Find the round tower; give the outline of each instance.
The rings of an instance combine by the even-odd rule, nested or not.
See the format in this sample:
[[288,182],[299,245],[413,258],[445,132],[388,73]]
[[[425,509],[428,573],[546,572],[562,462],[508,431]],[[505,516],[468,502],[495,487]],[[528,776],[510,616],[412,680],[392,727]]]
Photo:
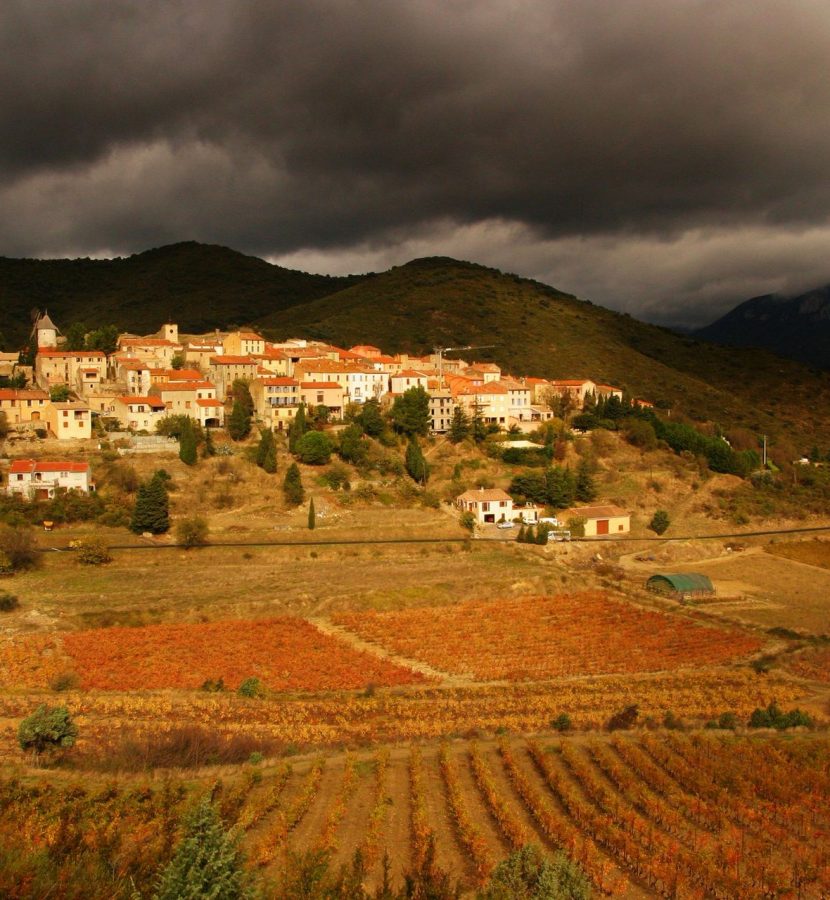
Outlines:
[[48,312],[44,311],[38,318],[35,324],[35,329],[38,349],[53,349],[57,347],[57,339],[58,331],[56,327],[49,317]]

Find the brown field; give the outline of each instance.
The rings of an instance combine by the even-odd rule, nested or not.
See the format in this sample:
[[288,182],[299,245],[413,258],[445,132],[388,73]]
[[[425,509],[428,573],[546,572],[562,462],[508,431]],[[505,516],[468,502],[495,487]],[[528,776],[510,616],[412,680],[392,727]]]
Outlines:
[[772,555],[826,569],[830,569],[830,541],[823,539],[817,539],[786,543],[770,543],[765,550]]

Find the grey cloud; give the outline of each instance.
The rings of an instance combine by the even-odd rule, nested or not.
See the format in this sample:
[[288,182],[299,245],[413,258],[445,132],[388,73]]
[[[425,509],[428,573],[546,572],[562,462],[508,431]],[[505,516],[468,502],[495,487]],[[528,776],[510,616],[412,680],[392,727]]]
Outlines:
[[[435,235],[506,221],[533,246],[583,239],[613,260],[612,246],[631,248],[657,239],[688,248],[684,235],[712,228],[746,237],[768,228],[785,237],[826,222],[830,191],[825,165],[830,153],[830,80],[825,76],[830,40],[830,10],[825,2],[754,0],[482,0],[478,2],[350,0],[229,3],[222,0],[124,0],[33,3],[11,0],[0,10],[0,199],[7,214],[0,226],[0,252],[23,256],[101,250],[123,253],[182,238],[220,241],[246,251],[279,256],[305,251],[333,261],[343,249],[377,245],[400,247],[431,229]],[[522,244],[483,247],[484,256],[522,255]],[[602,299],[611,284],[595,285]],[[547,271],[541,259],[532,275]]]

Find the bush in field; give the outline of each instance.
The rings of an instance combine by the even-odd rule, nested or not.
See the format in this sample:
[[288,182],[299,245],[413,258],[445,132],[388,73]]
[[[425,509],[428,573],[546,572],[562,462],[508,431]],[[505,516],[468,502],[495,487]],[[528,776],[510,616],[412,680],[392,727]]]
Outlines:
[[15,527],[4,525],[0,527],[0,554],[5,560],[12,571],[19,571],[35,568],[41,560],[33,530],[27,527]]
[[606,726],[609,731],[629,729],[633,727],[639,716],[639,708],[635,705],[630,705],[611,716]]
[[750,728],[774,728],[778,730],[784,730],[796,727],[813,727],[814,721],[810,715],[799,709],[794,709],[784,713],[773,700],[766,709],[756,708],[753,712],[748,723]]
[[461,526],[471,532],[475,531],[476,519],[474,513],[468,510],[463,512],[462,512],[459,518],[459,522]]
[[18,731],[19,746],[25,751],[30,750],[38,757],[48,750],[56,750],[68,748],[74,745],[78,732],[77,727],[71,719],[67,707],[50,707],[42,704],[28,717],[21,722]]
[[204,546],[208,543],[209,527],[207,521],[202,517],[198,516],[194,516],[183,519],[177,523],[175,530],[176,542],[187,548]]
[[19,608],[19,601],[17,597],[5,591],[0,591],[0,612],[10,612]]
[[109,550],[107,543],[101,538],[94,537],[83,540],[77,550],[78,561],[83,564],[96,566],[105,564],[111,562],[113,558]]
[[264,692],[263,686],[259,678],[253,677],[249,677],[242,682],[239,687],[237,693],[241,696],[249,698],[257,698],[262,696]]

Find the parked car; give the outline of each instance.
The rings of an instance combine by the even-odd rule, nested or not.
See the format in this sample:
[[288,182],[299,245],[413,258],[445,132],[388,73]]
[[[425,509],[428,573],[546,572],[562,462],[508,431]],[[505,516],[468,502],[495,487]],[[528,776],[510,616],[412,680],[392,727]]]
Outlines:
[[502,529],[511,529],[515,527],[515,523],[511,521],[506,521],[504,522],[500,522],[497,524],[497,528]]
[[547,524],[558,528],[561,524],[557,517],[541,517],[539,520],[539,524]]
[[571,541],[571,534],[570,530],[557,530],[549,532],[548,537],[548,541]]

